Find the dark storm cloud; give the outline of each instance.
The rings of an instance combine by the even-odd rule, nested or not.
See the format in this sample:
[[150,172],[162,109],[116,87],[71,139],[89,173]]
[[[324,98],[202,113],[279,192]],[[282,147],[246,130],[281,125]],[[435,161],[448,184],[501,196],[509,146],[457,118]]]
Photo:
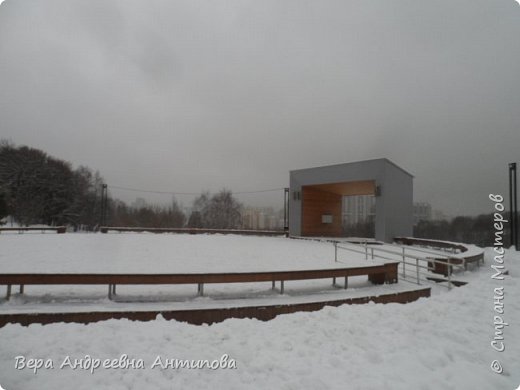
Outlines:
[[[238,190],[286,187],[290,169],[388,156],[415,175],[415,200],[426,200],[452,214],[488,212],[487,193],[506,191],[506,163],[520,158],[520,84],[518,74],[520,67],[520,8],[513,0],[481,1],[239,1],[214,2],[192,1],[40,1],[8,0],[0,6],[0,136],[45,150],[54,155],[99,169],[110,184],[133,187],[189,192],[226,187]],[[279,193],[250,199],[280,204]],[[132,199],[136,194],[117,194]]]

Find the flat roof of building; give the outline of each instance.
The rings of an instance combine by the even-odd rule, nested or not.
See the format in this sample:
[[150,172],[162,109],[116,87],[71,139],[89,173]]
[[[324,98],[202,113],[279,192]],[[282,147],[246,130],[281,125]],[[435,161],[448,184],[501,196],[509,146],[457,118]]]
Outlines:
[[340,166],[344,166],[356,164],[360,164],[372,162],[377,162],[379,161],[387,163],[392,165],[413,178],[414,176],[409,172],[396,164],[390,160],[386,158],[379,158],[377,159],[371,159],[359,161],[356,161],[345,163],[334,164],[316,167],[313,167],[301,169],[291,170],[290,173],[318,169]]

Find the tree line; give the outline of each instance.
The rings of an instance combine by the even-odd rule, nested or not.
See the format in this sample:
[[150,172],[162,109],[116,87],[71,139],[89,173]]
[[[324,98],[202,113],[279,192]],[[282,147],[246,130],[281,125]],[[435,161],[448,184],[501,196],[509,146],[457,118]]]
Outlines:
[[74,225],[81,224],[92,225],[96,223],[100,210],[99,191],[103,179],[98,172],[92,172],[89,168],[81,166],[74,170],[70,163],[53,157],[40,150],[24,146],[17,147],[8,141],[0,140],[0,192],[2,217],[9,215],[22,225],[36,224],[59,225],[69,224]]
[[[493,224],[493,213],[479,215],[474,217],[470,216],[459,216],[454,218],[450,221],[446,220],[419,220],[417,224],[413,227],[413,237],[431,239],[459,242],[478,245],[482,247],[493,246],[495,236],[495,232]],[[362,237],[375,237],[375,224],[372,217],[367,220],[353,225],[344,226],[343,231],[345,236]],[[509,229],[506,223],[506,228],[504,232],[504,241],[506,246],[509,246],[510,239],[509,234]]]
[[[467,216],[459,216],[454,218],[450,221],[444,220],[434,220],[430,221],[424,220],[420,220],[414,228],[414,237],[444,240],[473,244],[483,247],[489,246],[493,246],[495,238],[495,232],[493,224],[493,213],[489,214],[482,214],[475,217]],[[507,223],[504,232],[504,241],[506,246],[510,245],[509,227]]]
[[[101,190],[104,180],[100,173],[84,166],[74,169],[70,163],[51,156],[38,149],[22,146],[17,146],[5,140],[0,140],[0,221],[10,215],[20,225],[44,224],[53,226],[64,225],[83,230],[96,230],[101,219]],[[241,205],[234,197],[231,191],[224,189],[214,195],[204,192],[193,201],[191,214],[186,215],[175,200],[165,206],[142,204],[138,206],[131,206],[120,200],[108,197],[107,222],[112,226],[147,227],[183,227],[232,229],[241,227]],[[452,220],[420,221],[414,228],[414,237],[471,243],[481,246],[492,246],[494,241],[493,214],[485,214],[474,217],[458,216]],[[350,226],[344,231],[344,235],[374,237],[374,220],[369,220],[354,226]],[[509,242],[509,234],[507,230],[505,237]]]
[[[0,140],[0,221],[9,215],[20,225],[44,224],[53,226],[64,225],[71,226],[75,229],[94,230],[98,227],[102,212],[101,189],[104,181],[99,172],[93,172],[90,168],[83,166],[74,169],[70,163],[48,155],[41,150],[24,146],[17,146],[5,140]],[[109,196],[107,200],[106,216],[108,224],[114,226],[147,227],[168,227],[239,228],[241,223],[241,205],[233,196],[231,191],[224,189],[213,195],[203,192],[193,203],[193,210],[189,216],[185,215],[178,203],[174,200],[166,206],[144,204],[133,207],[120,200]]]

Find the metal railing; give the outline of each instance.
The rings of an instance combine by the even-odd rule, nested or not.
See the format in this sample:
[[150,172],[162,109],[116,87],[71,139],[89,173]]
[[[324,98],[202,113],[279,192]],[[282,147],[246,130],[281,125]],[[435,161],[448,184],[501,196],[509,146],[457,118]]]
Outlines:
[[[453,287],[452,278],[453,269],[465,269],[465,258],[454,257],[423,249],[406,247],[393,244],[385,244],[385,247],[391,246],[400,250],[393,250],[385,248],[381,248],[374,245],[368,245],[368,243],[360,244],[345,242],[334,241],[335,255],[335,262],[338,262],[338,249],[346,250],[352,252],[364,255],[366,260],[370,259],[381,260],[399,261],[401,265],[401,276],[406,280],[413,279],[419,286],[422,282],[427,283],[431,283],[434,278],[437,281],[446,281],[447,285],[439,284],[450,289]],[[435,265],[437,264],[446,269],[446,274],[444,278],[439,275],[434,276],[430,273],[436,270]],[[435,255],[434,257],[419,256],[411,252],[417,252]]]

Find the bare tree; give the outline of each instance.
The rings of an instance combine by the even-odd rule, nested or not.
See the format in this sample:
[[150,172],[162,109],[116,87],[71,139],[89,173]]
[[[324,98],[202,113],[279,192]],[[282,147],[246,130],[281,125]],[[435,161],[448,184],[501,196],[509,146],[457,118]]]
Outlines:
[[204,227],[223,229],[235,229],[240,227],[241,217],[241,205],[233,196],[231,191],[224,189],[212,196],[205,206],[201,211]]
[[199,228],[208,227],[206,222],[203,218],[204,209],[205,210],[208,208],[210,200],[210,194],[207,190],[199,196],[194,200],[193,204],[192,211],[188,220],[187,226],[191,228]]
[[0,193],[0,225],[2,225],[5,223],[2,221],[7,215],[8,217],[8,213],[7,204],[5,200],[5,195],[2,193]]

